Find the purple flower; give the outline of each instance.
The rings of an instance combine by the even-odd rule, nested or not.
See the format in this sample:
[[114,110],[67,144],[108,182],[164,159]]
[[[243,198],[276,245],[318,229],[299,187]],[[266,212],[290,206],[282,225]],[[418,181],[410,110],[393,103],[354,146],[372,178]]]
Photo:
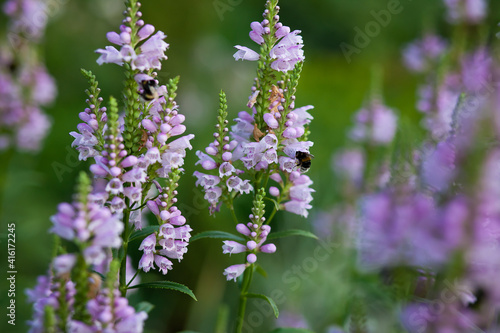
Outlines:
[[413,42],[406,47],[403,52],[403,59],[405,64],[408,69],[414,72],[423,72],[433,68],[430,66],[436,65],[439,60],[447,50],[447,43],[437,35],[427,34],[422,39]]
[[378,101],[374,100],[368,108],[361,109],[355,116],[355,127],[350,131],[350,136],[354,141],[361,142],[365,142],[377,145],[387,145],[392,141],[396,133],[397,117],[393,111]]
[[67,203],[63,203],[58,206],[58,213],[50,218],[53,223],[51,231],[62,238],[72,241],[82,247],[82,251],[86,251],[86,259],[89,264],[99,264],[106,257],[107,249],[112,248],[118,248],[121,244],[121,240],[120,236],[123,229],[123,224],[119,221],[117,216],[111,214],[110,210],[92,202],[90,198],[84,210],[81,205],[76,203],[72,205]]
[[362,151],[357,149],[348,149],[335,154],[332,159],[332,168],[335,173],[341,177],[343,177],[355,184],[360,185],[363,179],[363,175],[365,167],[365,159],[364,155]]
[[49,272],[49,275],[43,276],[39,276],[37,279],[37,285],[32,289],[27,289],[26,292],[28,298],[28,302],[33,303],[33,318],[26,323],[30,326],[30,332],[45,332],[45,307],[49,306],[55,309],[59,308],[60,296],[59,291],[60,287],[59,283],[64,283],[64,290],[66,297],[65,302],[68,309],[69,316],[65,320],[71,320],[71,314],[74,310],[74,297],[76,293],[75,284],[73,281],[69,280],[66,282],[55,282]]
[[255,21],[250,24],[250,26],[252,29],[252,30],[249,34],[250,38],[255,42],[260,45],[263,43],[264,43],[264,38],[262,37],[263,33],[264,35],[265,29],[261,23]]
[[242,59],[240,60],[256,61],[260,59],[260,55],[256,52],[246,47],[241,46],[236,44],[235,48],[239,50],[232,56],[234,57],[236,61]]
[[462,62],[462,80],[464,85],[468,92],[473,93],[477,93],[491,85],[493,67],[492,69],[493,62],[486,48],[480,48],[479,50],[465,56]]
[[423,156],[422,169],[422,181],[428,186],[437,191],[442,191],[447,189],[454,177],[455,171],[455,147],[450,141],[443,141],[438,143],[435,149]]
[[271,50],[270,53],[270,57],[276,60],[271,63],[271,67],[275,70],[285,72],[292,70],[297,62],[304,61],[303,42],[302,37],[298,34],[302,31],[296,30],[284,36]]
[[172,262],[163,256],[155,255],[154,258],[155,263],[158,267],[161,273],[165,275],[167,274],[168,270],[172,270]]
[[225,275],[228,281],[233,279],[236,283],[236,279],[243,273],[247,266],[246,264],[240,264],[238,265],[234,265],[227,267],[224,271],[223,275]]
[[[165,52],[169,46],[164,40],[166,36],[163,32],[159,31],[152,35],[155,29],[153,26],[148,24],[144,26],[138,31],[137,36],[139,41],[143,41],[139,46],[134,49],[131,44],[132,40],[131,31],[131,27],[124,25],[120,25],[120,33],[110,32],[106,36],[111,43],[121,46],[119,50],[112,46],[107,46],[103,49],[96,50],[100,55],[96,62],[100,65],[104,63],[114,63],[121,66],[125,63],[130,63],[132,69],[144,72],[153,69],[161,69],[161,60],[167,59]],[[143,15],[141,12],[137,12],[137,18]]]
[[485,0],[443,0],[448,10],[448,18],[449,22],[454,23],[466,22],[472,24],[476,24],[480,23],[485,17],[487,13],[487,4]]
[[142,271],[147,272],[152,268],[154,268],[154,254],[151,252],[147,253],[145,252],[141,258],[139,262],[138,268],[144,270]]
[[246,246],[234,241],[223,241],[224,245],[222,246],[223,250],[223,254],[227,254],[240,253],[247,251],[247,247]]
[[76,256],[73,254],[63,254],[65,255],[60,255],[53,259],[53,266],[54,270],[58,276],[59,275],[64,274],[70,272],[76,262]]
[[156,234],[154,233],[145,238],[141,243],[140,247],[139,248],[140,251],[144,251],[145,254],[154,253],[156,252],[155,248],[156,244]]
[[[147,315],[144,311],[136,312],[134,308],[128,304],[128,300],[120,295],[120,293],[117,289],[113,290],[103,289],[95,298],[88,301],[87,306],[87,310],[91,317],[91,326],[87,328],[92,332],[96,332],[101,331],[104,326],[109,332],[133,332],[142,333],[143,331],[144,322],[147,318]],[[86,332],[83,328],[80,332]]]

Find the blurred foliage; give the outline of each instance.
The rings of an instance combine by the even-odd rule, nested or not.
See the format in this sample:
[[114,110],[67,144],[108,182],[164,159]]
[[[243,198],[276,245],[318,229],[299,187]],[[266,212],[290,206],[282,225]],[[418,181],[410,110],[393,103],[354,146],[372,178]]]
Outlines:
[[[384,90],[386,104],[398,110],[408,127],[418,132],[420,118],[414,107],[417,80],[402,67],[400,57],[401,47],[430,29],[449,37],[450,29],[443,19],[444,9],[440,0],[401,1],[402,13],[391,16],[391,20],[349,64],[338,47],[342,42],[353,43],[355,26],[363,29],[373,18],[371,12],[387,8],[388,0],[281,0],[281,21],[292,28],[302,30],[305,46],[306,60],[297,94],[297,106],[311,104],[315,106],[310,139],[316,143],[310,151],[316,156],[309,174],[315,183],[315,210],[328,209],[338,200],[330,166],[331,154],[345,142],[346,129],[351,125],[351,114],[363,104],[369,85],[371,66],[380,64],[385,71]],[[9,164],[3,205],[1,234],[5,235],[7,223],[15,222],[17,238],[17,325],[4,330],[5,320],[0,323],[1,332],[26,331],[24,323],[31,315],[23,290],[34,285],[36,276],[45,273],[51,254],[52,238],[48,231],[58,203],[71,200],[77,174],[81,170],[87,170],[89,162],[80,162],[71,146],[72,138],[67,134],[76,128],[79,112],[84,109],[86,81],[80,74],[80,68],[90,69],[97,75],[105,100],[112,95],[119,98],[123,78],[121,69],[114,65],[97,66],[95,50],[109,44],[105,32],[118,30],[123,4],[120,0],[54,1],[62,4],[51,17],[42,51],[50,73],[56,78],[59,91],[57,102],[48,111],[54,123],[43,150],[37,155],[15,154],[10,161],[2,160],[3,165]],[[215,122],[219,90],[227,93],[230,119],[245,108],[255,71],[255,62],[234,62],[232,55],[236,44],[257,47],[248,36],[250,22],[261,19],[264,0],[240,1],[220,0],[231,8],[221,14],[215,8],[216,1],[183,1],[143,0],[143,19],[168,35],[169,58],[159,76],[160,82],[177,75],[181,76],[178,101],[186,118],[187,131],[196,135],[193,151],[186,157],[185,175],[181,180],[179,191],[180,207],[196,233],[213,229],[234,231],[228,212],[223,211],[214,219],[208,216],[207,207],[200,198],[202,194],[194,186],[194,152],[205,147],[210,142]],[[330,325],[344,320],[354,306],[366,311],[381,311],[391,296],[379,289],[370,275],[359,275],[353,267],[355,260],[349,250],[333,246],[325,261],[310,261],[322,247],[317,241],[304,238],[287,238],[279,241],[277,254],[259,256],[259,262],[268,272],[268,278],[260,276],[254,282],[269,295],[280,295],[276,300],[282,313],[287,311],[302,313],[314,330],[320,332]],[[146,332],[176,332],[187,329],[202,332],[213,332],[219,312],[224,313],[226,304],[233,319],[238,285],[224,280],[222,273],[224,267],[241,261],[237,254],[227,259],[222,253],[220,240],[203,239],[192,244],[182,263],[174,263],[174,270],[165,278],[186,284],[195,292],[198,303],[183,294],[169,291],[143,290],[131,296],[133,304],[145,299],[155,305],[146,324]],[[276,217],[275,227],[310,229],[315,213],[307,220],[288,215]],[[500,20],[500,1],[491,1],[490,27]],[[369,303],[358,305],[354,296],[359,292],[370,292]],[[265,310],[260,299],[249,303],[248,313]],[[249,211],[247,202],[235,208],[243,221]],[[264,327],[275,327],[272,314],[264,314]],[[142,282],[161,279],[150,273],[141,275]],[[1,16],[1,33],[5,32],[5,17]],[[2,309],[6,297],[2,289]],[[140,258],[137,250],[134,263]],[[139,246],[139,240],[129,246]]]

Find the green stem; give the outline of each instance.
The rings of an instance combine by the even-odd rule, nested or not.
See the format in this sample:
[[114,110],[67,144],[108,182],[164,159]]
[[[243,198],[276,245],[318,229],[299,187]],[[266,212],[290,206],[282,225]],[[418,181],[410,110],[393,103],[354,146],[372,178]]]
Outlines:
[[127,284],[126,287],[128,288],[133,281],[134,281],[137,276],[139,272],[139,270],[137,270],[133,277],[131,279]]
[[238,224],[238,220],[236,215],[235,212],[234,208],[231,202],[230,210],[232,217],[235,223]]
[[272,220],[274,217],[277,211],[276,207],[275,206],[272,212],[268,218],[265,224],[269,225]]
[[253,264],[245,269],[243,280],[240,296],[238,309],[237,320],[236,333],[241,333],[243,327],[245,316],[247,300],[247,295],[251,282],[253,275]]
[[126,280],[126,263],[128,247],[129,229],[129,222],[130,212],[127,208],[124,212],[124,221],[123,219],[124,226],[124,230],[122,234],[123,245],[122,247],[123,251],[120,265],[119,276],[119,287],[122,297],[126,296],[127,285]]

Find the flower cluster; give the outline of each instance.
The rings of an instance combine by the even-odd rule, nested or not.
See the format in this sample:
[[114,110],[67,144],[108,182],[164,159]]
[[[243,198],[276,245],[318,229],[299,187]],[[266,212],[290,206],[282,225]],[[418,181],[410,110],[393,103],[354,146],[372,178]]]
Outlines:
[[487,12],[487,0],[443,0],[448,10],[447,17],[450,23],[458,23],[465,22],[471,24],[477,24],[482,22],[486,16]]
[[[199,159],[196,163],[196,165],[200,164],[203,169],[207,171],[214,170],[216,174],[212,175],[195,171],[193,175],[197,177],[196,186],[202,186],[205,192],[205,198],[210,205],[210,212],[213,213],[218,210],[219,200],[222,198],[226,203],[230,203],[238,194],[247,194],[254,190],[248,179],[243,180],[240,176],[244,171],[235,167],[234,163],[240,159],[242,154],[242,148],[239,144],[239,139],[244,140],[243,138],[247,136],[248,129],[244,129],[247,124],[245,119],[237,119],[238,134],[234,135],[232,141],[228,133],[228,128],[226,99],[225,94],[221,91],[220,98],[220,106],[218,120],[216,127],[216,131],[213,135],[215,140],[205,149],[206,154],[200,151],[195,152]],[[244,112],[240,112],[242,117],[247,118],[248,113]]]
[[[143,251],[143,255],[139,263],[139,269],[143,269],[146,272],[155,267],[155,263],[161,272],[165,274],[172,269],[172,262],[167,258],[182,260],[184,255],[187,251],[187,246],[191,236],[190,233],[192,230],[189,225],[185,225],[186,219],[181,215],[181,211],[174,206],[167,209],[169,198],[167,194],[163,194],[153,201],[148,201],[147,205],[154,214],[162,221],[158,232],[153,233],[145,238],[138,249]],[[162,247],[158,252],[155,247]]]
[[[272,38],[275,44],[266,56],[271,60],[270,67],[277,71],[286,72],[294,69],[295,65],[305,59],[303,49],[303,40],[300,34],[300,30],[291,31],[289,27],[285,26],[279,22],[279,16],[275,14],[270,21],[267,17],[261,22],[252,22],[250,26],[252,30],[249,35],[252,40],[257,44],[262,45],[266,43],[266,38]],[[244,60],[255,61],[261,59],[262,55],[244,46],[236,45],[237,51],[234,55],[235,60]],[[266,9],[263,16],[266,17],[269,15],[269,9]],[[275,6],[275,10],[279,11],[279,6]],[[271,30],[275,33],[271,37]]]
[[[95,287],[95,289],[89,289],[85,295],[78,294],[77,284],[70,278],[70,273],[74,265],[74,260],[67,260],[73,255],[62,255],[55,258],[52,264],[56,274],[49,273],[38,277],[37,285],[32,289],[27,289],[28,302],[33,303],[34,315],[32,320],[28,322],[31,333],[45,332],[50,328],[62,331],[81,332],[101,332],[105,331],[116,332],[142,332],[147,315],[144,311],[136,312],[134,308],[128,304],[128,300],[120,295],[118,289],[109,287],[112,283],[107,282],[108,287],[99,290],[101,281],[99,276],[90,276],[84,284]],[[108,279],[115,281],[117,275],[113,278],[110,273]],[[74,275],[72,278],[79,278]],[[117,272],[112,270],[113,274]]]
[[[429,35],[409,46],[402,54],[409,70],[425,74],[425,84],[419,88],[417,109],[424,113],[423,126],[427,131],[422,141],[416,141],[404,127],[395,141],[395,126],[372,125],[366,112],[357,113],[353,140],[360,136],[369,147],[350,147],[336,155],[335,164],[340,178],[348,185],[341,189],[344,199],[330,216],[335,219],[336,231],[345,230],[344,221],[350,221],[349,231],[354,230],[359,268],[379,273],[385,286],[390,285],[396,290],[401,287],[400,274],[407,274],[402,280],[413,285],[398,299],[403,304],[401,322],[410,332],[435,331],[469,332],[478,329],[491,331],[498,330],[497,316],[500,290],[494,276],[500,272],[498,238],[500,227],[499,200],[500,188],[498,180],[500,157],[497,139],[499,133],[497,87],[498,65],[490,47],[484,43],[477,43],[475,32],[471,32],[463,48],[450,50],[439,36]],[[485,14],[485,1],[445,1],[455,22],[480,23]],[[458,290],[451,290],[454,299],[446,298],[439,308],[429,306],[431,300],[442,299],[449,288],[449,281],[459,285]],[[388,137],[380,141],[374,133],[378,130]],[[392,149],[392,158],[388,158],[388,149]]]
[[25,38],[35,42],[39,42],[44,34],[48,19],[48,5],[46,1],[38,0],[7,0],[3,5],[3,12],[13,20],[10,23],[9,30],[18,36],[17,38]]
[[397,121],[397,117],[393,110],[383,105],[378,98],[373,98],[367,108],[363,108],[356,113],[355,118],[355,125],[351,131],[350,134],[351,139],[357,142],[363,142],[375,145],[386,145],[391,143],[396,133]]
[[[50,105],[55,99],[57,92],[55,82],[38,56],[39,43],[44,33],[47,20],[46,5],[45,1],[31,0],[9,0],[3,6],[4,12],[9,18],[9,37],[10,45],[0,45],[0,151],[5,150],[10,147],[19,149],[23,151],[36,151],[40,149],[44,138],[47,134],[51,124],[50,118],[41,109]],[[33,17],[40,18],[33,21]]]
[[108,248],[118,248],[122,241],[120,236],[123,229],[123,225],[117,216],[111,213],[110,209],[90,201],[89,198],[72,204],[66,203],[61,203],[58,207],[58,212],[51,219],[53,223],[52,232],[62,238],[73,242],[80,245],[84,258],[88,264],[99,265],[109,256]]
[[90,72],[82,71],[85,76],[89,79],[91,87],[87,90],[88,98],[85,102],[89,105],[84,111],[79,113],[79,118],[84,122],[77,125],[78,132],[73,131],[69,134],[75,138],[71,146],[76,148],[79,152],[79,160],[85,160],[90,157],[94,157],[99,155],[99,150],[102,150],[104,130],[105,125],[107,122],[107,108],[101,105],[103,98],[98,96],[101,91],[95,78]]
[[137,332],[139,333],[143,331],[144,322],[148,316],[144,311],[136,312],[134,308],[128,304],[127,298],[121,297],[119,291],[115,289],[113,290],[103,289],[96,297],[88,301],[87,306],[87,310],[91,317],[91,324],[89,325],[79,321],[73,320],[70,325],[70,330],[77,332],[101,332],[105,331],[114,332]]
[[253,264],[257,261],[257,253],[261,252],[266,253],[272,253],[276,252],[276,248],[275,244],[271,243],[264,244],[271,230],[271,227],[265,223],[266,219],[263,215],[264,215],[263,205],[262,201],[263,197],[263,192],[259,191],[256,198],[252,212],[249,216],[250,221],[246,225],[241,223],[236,226],[238,233],[244,236],[246,241],[245,245],[235,241],[225,240],[222,247],[224,254],[229,254],[246,253],[246,263],[242,264],[232,265],[225,269],[223,274],[226,276],[227,280],[236,280],[245,270],[249,266]]
[[263,244],[266,240],[271,228],[267,225],[263,225],[259,227],[260,225],[250,222],[247,225],[239,224],[235,227],[237,231],[249,239],[244,245],[234,241],[224,241],[223,250],[223,254],[234,254],[246,252],[247,253],[246,260],[247,264],[243,264],[233,265],[225,269],[224,274],[227,278],[228,281],[232,279],[236,280],[237,277],[241,275],[247,266],[256,262],[257,258],[256,252],[271,253],[276,252],[276,246],[271,243]]
[[168,58],[165,53],[169,46],[164,40],[166,36],[161,30],[153,34],[156,28],[150,24],[145,24],[141,18],[143,14],[138,10],[141,5],[138,1],[135,5],[127,8],[127,14],[120,28],[120,33],[114,32],[109,32],[106,36],[109,42],[119,46],[120,50],[113,46],[107,46],[103,49],[95,50],[101,55],[97,61],[100,65],[104,63],[114,63],[121,66],[125,63],[129,63],[133,70],[146,71],[153,69],[161,69],[161,61]]
[[426,34],[421,40],[417,40],[409,44],[403,51],[403,57],[404,63],[408,69],[414,72],[419,73],[427,71],[431,69],[447,51],[447,42],[439,36],[432,34]]
[[42,275],[38,277],[36,286],[32,289],[27,289],[26,292],[28,302],[33,304],[33,317],[27,323],[30,328],[29,333],[40,333],[45,332],[46,307],[51,307],[54,309],[61,309],[63,306],[68,315],[74,311],[74,297],[76,293],[74,282],[70,280],[66,281],[62,280],[56,282],[54,278],[50,273],[47,275]]

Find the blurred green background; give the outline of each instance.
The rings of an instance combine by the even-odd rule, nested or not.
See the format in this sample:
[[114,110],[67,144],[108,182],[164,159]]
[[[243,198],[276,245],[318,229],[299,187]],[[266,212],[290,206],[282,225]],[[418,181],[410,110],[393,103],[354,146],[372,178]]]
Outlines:
[[[370,70],[375,63],[384,68],[384,92],[386,104],[398,110],[401,117],[418,126],[419,116],[415,108],[415,93],[419,78],[408,73],[401,64],[401,47],[422,35],[424,28],[433,29],[449,38],[451,29],[444,19],[444,6],[437,0],[401,1],[402,13],[392,16],[391,20],[349,64],[338,46],[343,42],[353,44],[355,26],[363,29],[373,18],[369,12],[387,9],[388,0],[282,0],[280,16],[283,24],[302,30],[306,60],[297,93],[296,106],[314,105],[310,139],[316,143],[311,151],[316,156],[309,175],[314,182],[314,209],[308,220],[280,212],[274,224],[276,229],[299,228],[311,230],[319,211],[329,209],[339,199],[330,164],[332,153],[345,143],[346,130],[351,124],[351,116],[364,102],[370,83]],[[95,50],[109,44],[104,35],[109,31],[117,31],[122,18],[123,4],[120,0],[60,1],[51,15],[42,51],[49,71],[56,79],[59,91],[57,102],[47,111],[54,124],[42,150],[38,155],[18,154],[9,162],[1,222],[1,243],[5,244],[6,223],[16,222],[17,240],[17,324],[14,330],[1,319],[0,332],[26,332],[25,321],[31,316],[31,307],[26,302],[23,289],[34,286],[36,277],[46,272],[51,253],[50,216],[54,214],[58,203],[71,200],[76,176],[80,170],[87,170],[90,162],[80,162],[71,146],[72,138],[68,133],[76,128],[79,113],[85,108],[86,82],[80,74],[80,68],[92,70],[99,80],[103,97],[120,96],[123,76],[121,68],[115,65],[97,66]],[[232,231],[233,224],[224,210],[214,218],[208,216],[206,207],[196,199],[200,192],[194,188],[195,151],[202,149],[211,141],[218,103],[218,92],[222,89],[227,93],[230,118],[235,118],[238,111],[245,110],[256,67],[254,62],[235,62],[232,56],[236,44],[258,49],[248,36],[250,22],[262,19],[264,0],[171,1],[159,0],[143,0],[143,19],[168,35],[168,58],[159,74],[160,82],[177,75],[181,76],[177,100],[186,118],[187,132],[197,135],[185,163],[186,172],[180,183],[179,203],[195,233],[215,229]],[[278,242],[277,254],[259,256],[259,263],[268,270],[269,276],[255,278],[252,289],[257,292],[275,293],[283,315],[299,314],[315,332],[322,332],[330,325],[342,323],[346,316],[346,305],[352,296],[347,285],[349,265],[343,250],[335,249],[322,261],[314,260],[318,246],[316,241],[304,239],[286,239]],[[144,290],[132,297],[133,301],[144,299],[156,305],[146,325],[146,332],[176,332],[188,330],[213,333],[218,312],[228,310],[232,319],[236,310],[237,288],[235,282],[226,282],[222,272],[225,267],[243,261],[237,254],[231,257],[222,254],[220,240],[200,240],[190,245],[183,261],[175,264],[166,279],[186,284],[195,292],[198,302],[176,292]],[[261,303],[249,301],[248,313],[255,326],[252,332],[265,332],[277,324],[269,313]],[[489,26],[495,28],[500,18],[500,1],[490,2]],[[248,201],[238,205],[238,217],[244,220],[249,213]],[[162,279],[157,273],[141,275],[142,281]],[[6,247],[2,245],[0,267],[4,268]],[[227,11],[216,11],[216,4],[226,4]],[[4,309],[6,298],[3,289],[0,306]],[[5,17],[1,16],[2,36],[5,32]],[[137,250],[133,255],[135,265],[140,257]],[[303,267],[300,274],[293,267]]]

